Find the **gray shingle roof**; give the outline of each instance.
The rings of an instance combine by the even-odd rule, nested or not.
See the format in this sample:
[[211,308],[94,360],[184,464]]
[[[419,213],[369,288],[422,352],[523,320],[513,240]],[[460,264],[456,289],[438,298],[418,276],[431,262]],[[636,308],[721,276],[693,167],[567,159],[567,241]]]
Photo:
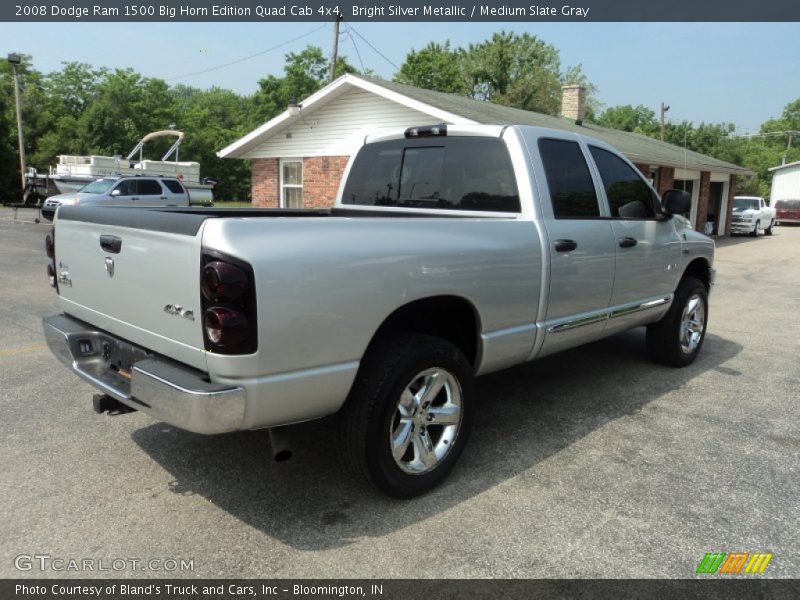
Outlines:
[[433,91],[381,79],[359,76],[370,82],[418,101],[483,124],[531,125],[571,131],[595,137],[612,145],[634,162],[663,166],[729,173],[739,175],[753,175],[754,173],[740,166],[689,150],[640,134],[611,129],[588,123],[579,126],[570,120],[440,92]]

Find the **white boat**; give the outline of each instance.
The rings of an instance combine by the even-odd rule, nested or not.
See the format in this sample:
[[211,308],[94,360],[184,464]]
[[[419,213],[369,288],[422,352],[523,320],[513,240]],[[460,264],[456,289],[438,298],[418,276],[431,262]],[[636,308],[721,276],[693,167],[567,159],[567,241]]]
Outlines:
[[[95,155],[86,156],[68,155],[60,155],[58,164],[50,168],[49,178],[61,194],[75,191],[100,177],[112,175],[137,175],[178,177],[189,191],[193,204],[210,203],[213,199],[213,181],[200,179],[200,163],[178,160],[178,150],[184,138],[184,132],[173,130],[162,130],[146,134],[125,158]],[[153,139],[165,136],[176,136],[177,140],[160,160],[143,159],[144,144]],[[167,160],[174,155],[174,160]]]

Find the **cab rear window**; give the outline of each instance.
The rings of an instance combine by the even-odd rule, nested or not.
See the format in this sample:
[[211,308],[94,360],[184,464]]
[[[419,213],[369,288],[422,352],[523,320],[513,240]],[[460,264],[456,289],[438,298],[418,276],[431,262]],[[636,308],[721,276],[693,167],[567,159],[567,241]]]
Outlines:
[[351,205],[498,212],[520,212],[519,194],[508,150],[502,140],[495,138],[444,137],[425,139],[393,140],[365,145],[359,152],[350,171],[342,197],[342,204]]

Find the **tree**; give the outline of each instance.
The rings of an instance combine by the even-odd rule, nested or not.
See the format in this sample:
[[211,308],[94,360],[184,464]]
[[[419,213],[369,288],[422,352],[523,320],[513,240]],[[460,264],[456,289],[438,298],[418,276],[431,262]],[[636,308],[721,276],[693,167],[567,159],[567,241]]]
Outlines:
[[14,109],[10,105],[9,96],[0,93],[0,156],[5,158],[0,163],[0,202],[16,202],[20,200],[20,182],[18,154],[16,144],[12,141],[16,134],[16,123],[8,116]]
[[580,65],[572,67],[561,73],[558,49],[527,33],[520,35],[502,30],[489,40],[463,48],[452,48],[448,40],[444,44],[430,43],[420,50],[413,50],[408,54],[394,78],[398,82],[433,90],[466,96],[471,98],[554,115],[559,115],[561,104],[561,85],[568,83],[579,83],[587,89],[587,117],[592,118],[600,108],[595,96],[597,88],[589,82]]
[[[0,154],[0,165],[0,201],[19,201],[21,197],[18,144],[13,69],[9,62],[2,60],[0,64],[0,109]],[[47,114],[43,107],[44,97],[42,90],[42,74],[34,69],[30,55],[21,55],[21,61],[17,68],[19,79],[23,126],[25,141],[26,161],[28,165],[32,164],[31,157],[35,152],[40,133],[47,128]]]
[[177,86],[171,90],[174,123],[176,128],[185,132],[186,137],[180,150],[182,158],[187,157],[201,164],[203,176],[218,181],[214,194],[220,199],[248,199],[250,194],[250,161],[219,159],[216,152],[247,133],[250,128],[246,125],[249,100],[231,91],[216,87],[206,90],[182,86]]
[[85,145],[83,151],[87,153],[109,155],[124,154],[145,134],[151,131],[167,128],[173,123],[169,88],[163,80],[145,78],[131,69],[118,69],[107,74],[96,87],[92,101],[81,115],[79,129]]
[[635,106],[629,105],[621,105],[623,106],[610,107],[603,111],[596,120],[597,124],[602,126],[629,132],[634,132],[653,137],[657,137],[659,133],[659,124],[653,111],[642,105]]
[[[289,53],[285,56],[286,60],[283,78],[270,75],[258,82],[259,88],[253,97],[254,118],[253,126],[259,125],[285,110],[291,101],[299,101],[315,92],[328,83],[330,64],[320,48],[315,46],[309,46],[299,53]],[[345,56],[340,56],[337,61],[336,73],[337,77],[347,73],[358,73],[357,69],[350,64]]]
[[555,115],[559,113],[561,102],[560,61],[558,51],[551,45],[527,33],[520,35],[511,32],[501,31],[485,42],[470,45],[464,57],[466,71],[470,81],[472,97],[518,108]]
[[471,87],[464,69],[463,51],[451,49],[449,39],[443,44],[432,42],[419,51],[412,50],[406,57],[394,79],[398,82],[436,91],[465,95],[469,94]]

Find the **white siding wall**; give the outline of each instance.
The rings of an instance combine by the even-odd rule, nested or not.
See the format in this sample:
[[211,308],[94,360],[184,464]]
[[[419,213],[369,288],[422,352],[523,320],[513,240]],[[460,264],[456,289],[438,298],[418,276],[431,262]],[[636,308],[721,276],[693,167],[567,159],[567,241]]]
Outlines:
[[248,152],[243,158],[269,158],[331,156],[349,156],[363,140],[366,133],[381,128],[396,128],[440,122],[436,118],[421,112],[405,107],[366,91],[358,89],[346,92],[334,101],[316,111],[304,111],[291,126]]
[[800,199],[800,165],[783,169],[773,173],[772,184],[770,198],[770,204],[773,205],[776,200],[785,199]]

